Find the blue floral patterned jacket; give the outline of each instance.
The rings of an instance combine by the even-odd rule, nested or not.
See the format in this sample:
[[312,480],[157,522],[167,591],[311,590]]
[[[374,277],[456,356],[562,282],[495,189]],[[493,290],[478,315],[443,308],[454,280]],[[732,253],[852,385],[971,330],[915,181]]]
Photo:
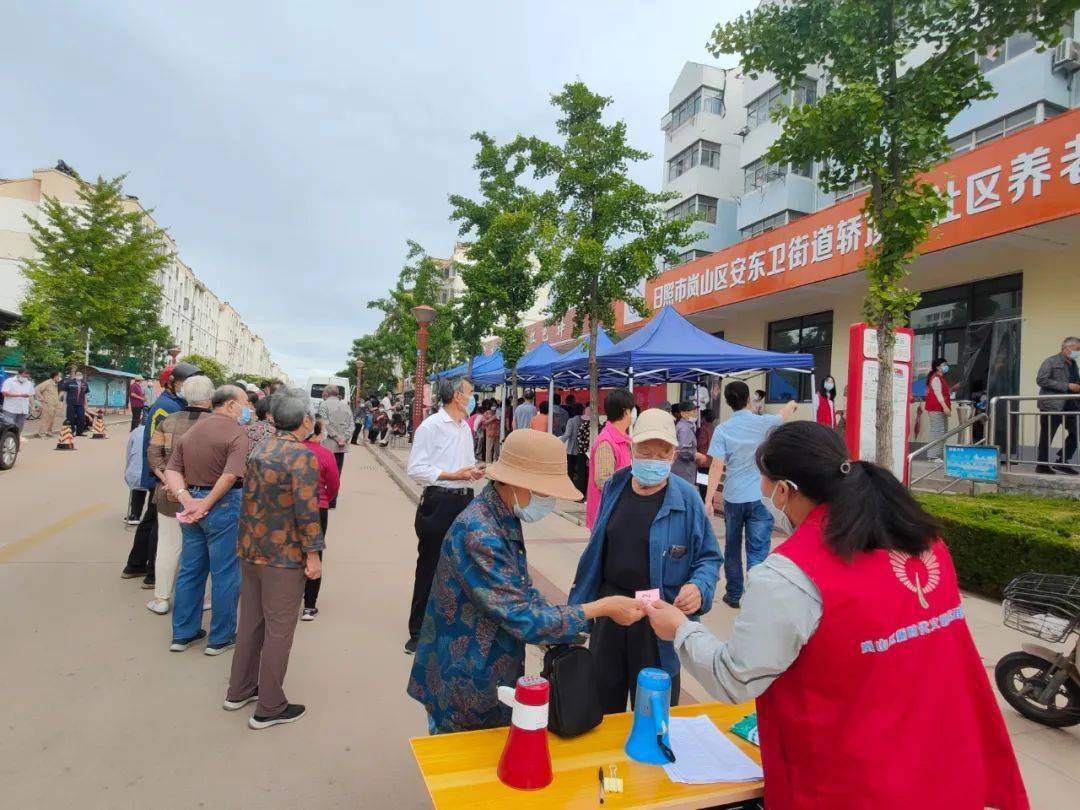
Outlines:
[[552,606],[531,584],[520,522],[489,484],[454,521],[444,540],[407,689],[409,695],[424,704],[437,732],[448,732],[508,725],[511,711],[497,701],[497,686],[513,686],[524,671],[524,644],[569,642],[585,630],[587,622],[582,607]]

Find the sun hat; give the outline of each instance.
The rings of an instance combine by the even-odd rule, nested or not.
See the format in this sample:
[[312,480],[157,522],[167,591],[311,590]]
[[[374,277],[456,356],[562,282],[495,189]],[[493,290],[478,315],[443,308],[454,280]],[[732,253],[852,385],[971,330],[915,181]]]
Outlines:
[[582,495],[567,476],[566,447],[560,439],[549,433],[528,429],[518,429],[511,432],[502,445],[499,460],[488,466],[486,470],[487,477],[495,481],[527,489],[542,496],[552,496],[566,500],[579,501]]
[[639,414],[631,430],[631,440],[635,444],[652,439],[659,439],[673,446],[677,445],[677,440],[674,419],[669,412],[655,407],[644,411]]

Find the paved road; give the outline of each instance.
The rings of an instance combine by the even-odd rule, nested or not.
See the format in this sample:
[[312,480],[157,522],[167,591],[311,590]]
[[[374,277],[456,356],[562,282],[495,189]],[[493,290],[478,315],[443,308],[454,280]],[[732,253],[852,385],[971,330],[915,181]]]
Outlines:
[[[167,651],[170,622],[144,609],[150,593],[119,577],[133,534],[120,523],[127,496],[121,477],[124,432],[119,426],[105,442],[82,439],[76,453],[55,452],[49,442],[29,441],[15,470],[0,474],[4,513],[0,526],[0,608],[9,628],[0,664],[0,681],[7,699],[0,741],[0,806],[36,808],[292,808],[409,808],[429,806],[408,747],[408,737],[427,733],[423,710],[403,693],[411,660],[401,653],[414,562],[413,505],[364,448],[347,457],[339,509],[331,515],[319,620],[299,625],[286,687],[291,700],[308,704],[308,715],[296,724],[255,733],[246,727],[246,712],[226,713],[220,709],[232,654],[208,658],[196,647],[181,655]],[[1060,731],[1038,727],[1006,709],[1005,716],[1035,809],[1067,807],[1080,791],[1080,729]],[[537,586],[552,598],[564,596],[585,541],[585,531],[554,515],[528,528],[529,557]],[[999,607],[982,599],[964,598],[969,623],[988,669],[1004,653],[1019,648],[1022,637],[1001,627]],[[704,622],[721,636],[729,629],[734,612],[719,604]],[[706,697],[699,684],[685,678],[688,699]],[[529,647],[527,668],[537,672],[540,657]]]
[[133,535],[120,521],[127,494],[121,478],[124,433],[114,429],[108,441],[81,440],[75,453],[55,452],[50,442],[28,442],[15,470],[0,475],[5,514],[0,529],[0,611],[8,623],[0,673],[6,699],[0,746],[0,776],[6,808],[246,808],[423,807],[428,803],[408,748],[408,737],[427,732],[422,709],[403,693],[410,659],[401,654],[414,555],[413,507],[363,449],[347,458],[339,509],[331,515],[319,619],[298,626],[287,683],[289,699],[309,705],[308,714],[296,724],[257,732],[247,729],[245,711],[230,713],[221,710],[232,654],[207,658],[196,647],[183,654],[169,653],[170,621],[144,609],[149,593],[119,575]]

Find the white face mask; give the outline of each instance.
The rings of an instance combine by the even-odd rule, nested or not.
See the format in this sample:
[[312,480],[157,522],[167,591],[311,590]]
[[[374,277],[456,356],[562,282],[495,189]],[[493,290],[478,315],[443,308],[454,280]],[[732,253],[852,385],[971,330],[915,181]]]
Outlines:
[[773,499],[775,496],[780,483],[784,483],[793,489],[797,489],[797,485],[790,481],[779,481],[774,484],[773,492],[767,496],[763,495],[761,501],[774,520],[774,528],[785,536],[790,536],[794,531],[794,525],[783,509],[777,506]]
[[835,386],[832,382],[826,381],[823,385],[823,386],[826,391],[830,391],[834,390]]
[[1072,350],[1069,355],[1072,360],[1076,361],[1080,361],[1080,350]]

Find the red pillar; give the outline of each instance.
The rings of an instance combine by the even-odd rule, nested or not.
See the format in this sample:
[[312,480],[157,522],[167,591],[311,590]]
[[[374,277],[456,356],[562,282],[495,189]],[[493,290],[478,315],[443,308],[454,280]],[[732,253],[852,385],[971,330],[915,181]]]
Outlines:
[[418,324],[417,347],[417,359],[414,380],[414,396],[412,406],[412,424],[414,435],[417,428],[424,418],[424,397],[426,372],[425,365],[428,330],[428,324],[422,321]]

